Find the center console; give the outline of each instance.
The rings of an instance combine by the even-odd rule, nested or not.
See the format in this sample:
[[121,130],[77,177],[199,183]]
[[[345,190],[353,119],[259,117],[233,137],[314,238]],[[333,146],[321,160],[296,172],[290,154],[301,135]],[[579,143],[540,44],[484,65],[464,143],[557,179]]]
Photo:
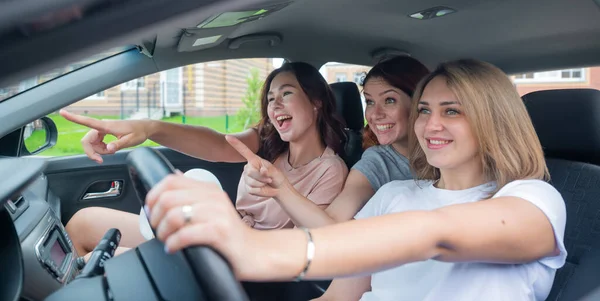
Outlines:
[[[25,272],[25,278],[22,297],[32,300],[42,300],[55,291],[72,280],[79,272],[77,267],[76,260],[78,256],[67,233],[60,220],[47,205],[41,218],[38,222],[25,237],[20,237],[22,249]],[[43,206],[45,203],[34,204],[37,206]],[[18,218],[23,220],[25,213]],[[34,209],[28,207],[28,211]]]
[[74,271],[73,267],[75,258],[72,244],[63,226],[57,219],[53,218],[50,210],[46,219],[46,224],[40,228],[45,228],[44,232],[35,245],[35,253],[38,261],[47,271],[51,275],[60,283],[68,282],[74,275]]

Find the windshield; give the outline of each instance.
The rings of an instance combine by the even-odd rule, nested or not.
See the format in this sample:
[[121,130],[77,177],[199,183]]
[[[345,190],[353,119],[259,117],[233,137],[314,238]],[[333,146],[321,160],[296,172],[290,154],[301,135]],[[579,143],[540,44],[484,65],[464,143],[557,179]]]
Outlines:
[[133,48],[133,46],[129,46],[125,47],[120,47],[111,49],[92,56],[87,58],[67,65],[63,67],[54,69],[50,71],[22,81],[20,83],[12,85],[13,86],[0,87],[0,102],[10,98],[18,94],[38,86],[44,83],[76,70],[84,67],[114,55]]

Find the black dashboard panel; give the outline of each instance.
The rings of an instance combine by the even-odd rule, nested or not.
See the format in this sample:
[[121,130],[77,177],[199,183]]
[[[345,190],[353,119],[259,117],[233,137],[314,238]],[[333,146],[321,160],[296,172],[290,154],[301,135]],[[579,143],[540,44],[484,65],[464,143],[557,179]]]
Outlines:
[[[6,205],[9,200],[19,200],[22,190],[38,177],[43,171],[46,165],[45,160],[33,159],[9,158],[0,158],[0,174],[3,178],[0,182],[0,264],[2,271],[0,274],[0,300],[17,300],[22,290],[24,279],[24,263],[22,251],[20,244],[20,238],[16,230],[12,215]],[[26,208],[19,215],[25,214]]]
[[2,181],[0,181],[0,205],[2,205],[10,199],[16,199],[22,190],[41,175],[46,165],[46,161],[42,159],[32,158],[25,159],[21,158],[0,158],[0,174],[2,174]]
[[78,271],[76,264],[77,255],[56,211],[60,212],[60,201],[55,197],[49,202],[48,182],[43,172],[46,166],[46,160],[39,158],[0,158],[0,172],[3,176],[0,182],[0,240],[0,266],[2,270],[0,274],[0,300],[17,300],[21,298],[34,301],[41,300],[67,283],[74,278]]
[[10,216],[7,210],[3,210],[0,206],[0,229],[2,237],[0,240],[0,266],[2,270],[0,274],[0,300],[5,300],[9,301],[16,300],[19,296],[22,289],[24,276],[22,255],[20,247],[20,243]]

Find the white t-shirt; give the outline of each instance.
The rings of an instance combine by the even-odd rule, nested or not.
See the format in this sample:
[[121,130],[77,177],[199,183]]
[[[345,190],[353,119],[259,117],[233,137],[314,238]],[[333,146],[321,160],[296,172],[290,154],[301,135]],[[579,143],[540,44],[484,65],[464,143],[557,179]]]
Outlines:
[[[552,225],[560,253],[556,256],[543,258],[534,262],[523,264],[461,263],[451,263],[432,260],[411,263],[373,274],[371,278],[371,290],[362,296],[361,301],[414,300],[424,300],[428,301],[447,300],[473,301],[484,300],[491,301],[498,300],[545,300],[552,286],[556,270],[564,265],[567,254],[563,241],[566,219],[566,211],[564,201],[559,192],[549,184],[540,180],[518,180],[507,184],[492,197],[511,196],[523,198],[540,208],[548,218]],[[436,188],[431,181],[421,181],[407,180],[390,182],[379,189],[373,197],[354,218],[359,219],[393,213],[416,210],[432,210],[449,205],[473,202],[485,199],[495,187],[493,182],[465,190],[455,191]]]

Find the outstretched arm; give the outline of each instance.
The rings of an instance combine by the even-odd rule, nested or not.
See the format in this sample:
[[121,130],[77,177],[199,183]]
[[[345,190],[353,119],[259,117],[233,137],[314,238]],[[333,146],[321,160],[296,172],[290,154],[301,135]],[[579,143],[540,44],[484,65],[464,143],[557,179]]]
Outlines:
[[[391,214],[333,225],[312,230],[316,251],[306,277],[316,279],[353,275],[363,275],[411,262],[433,259],[445,261],[476,261],[506,263],[524,263],[560,253],[549,218],[556,219],[564,225],[564,211],[557,211],[555,216],[547,216],[539,207],[521,197],[507,196],[467,204],[453,205],[430,211],[415,211]],[[213,191],[214,187],[173,175],[162,182],[148,194],[147,202],[152,212],[152,225],[158,228],[158,238],[166,242],[167,250],[174,251],[193,245],[209,245],[220,251],[231,263],[239,278],[245,280],[285,280],[294,278],[304,269],[307,253],[307,238],[302,230],[296,229],[287,230],[259,231],[248,228],[239,219],[230,201],[223,192]],[[194,215],[191,223],[184,225],[180,206],[191,204]]]
[[[119,150],[139,145],[149,139],[157,143],[194,157],[213,162],[244,162],[244,158],[226,142],[225,135],[207,127],[186,125],[150,120],[100,120],[86,116],[70,113],[65,110],[60,110],[61,116],[70,121],[90,128],[89,132],[83,137],[81,141],[85,154],[91,159],[99,163],[104,162],[101,155],[112,154]],[[257,152],[259,148],[259,135],[253,128],[234,135],[245,143],[253,152]],[[115,136],[118,140],[108,143],[104,141],[106,134]]]
[[[337,187],[339,193],[325,210],[310,199],[297,191],[287,180],[284,174],[269,162],[259,157],[241,141],[232,137],[227,137],[227,141],[248,161],[243,174],[247,190],[250,194],[265,197],[271,197],[276,200],[291,218],[295,225],[312,228],[325,226],[352,219],[365,203],[374,195],[374,191],[366,177],[357,170],[351,170],[340,193]],[[340,177],[340,174],[329,174],[329,180],[335,177]],[[312,196],[316,197],[332,197],[330,196]]]

